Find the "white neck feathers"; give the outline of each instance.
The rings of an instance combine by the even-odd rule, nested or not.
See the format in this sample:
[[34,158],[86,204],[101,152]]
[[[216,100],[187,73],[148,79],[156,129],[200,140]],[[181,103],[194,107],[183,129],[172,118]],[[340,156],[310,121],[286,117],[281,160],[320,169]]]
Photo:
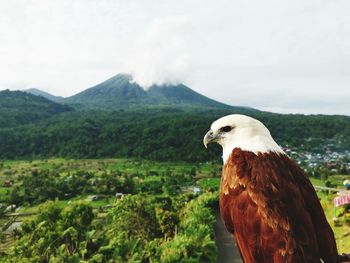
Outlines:
[[272,152],[276,153],[285,154],[284,152],[278,144],[274,141],[270,142],[264,138],[256,138],[248,142],[244,142],[233,144],[228,145],[230,146],[223,146],[222,149],[222,159],[225,164],[232,152],[234,148],[239,148],[244,151],[247,151],[252,152],[256,154],[261,153],[267,153]]
[[223,162],[225,163],[232,152],[234,148],[240,148],[241,150],[248,151],[252,152],[256,154],[261,153],[266,153],[273,152],[283,154],[285,154],[279,145],[275,142],[271,136],[263,135],[255,135],[248,138],[243,138],[246,136],[236,136],[229,141],[227,141],[222,145],[223,149]]
[[[211,133],[216,136],[216,142],[222,146],[223,150],[223,161],[225,163],[234,148],[241,148],[241,150],[252,152],[256,154],[261,153],[267,153],[272,152],[284,154],[283,150],[279,146],[272,137],[269,131],[264,124],[257,120],[248,116],[236,114],[228,115],[221,118],[212,123],[211,128]],[[227,127],[232,129],[226,131],[222,129]]]

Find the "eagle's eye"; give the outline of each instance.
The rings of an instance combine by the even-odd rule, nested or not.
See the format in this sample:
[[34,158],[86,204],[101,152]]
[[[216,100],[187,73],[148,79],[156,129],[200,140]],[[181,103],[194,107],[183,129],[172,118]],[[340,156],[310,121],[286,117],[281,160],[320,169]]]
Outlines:
[[225,126],[221,128],[220,127],[220,132],[229,132],[234,128],[231,126]]

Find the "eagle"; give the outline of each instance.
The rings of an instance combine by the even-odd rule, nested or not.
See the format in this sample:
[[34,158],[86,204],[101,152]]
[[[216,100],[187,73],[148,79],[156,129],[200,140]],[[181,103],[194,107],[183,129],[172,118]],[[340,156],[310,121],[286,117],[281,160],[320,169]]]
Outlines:
[[221,118],[213,122],[210,129],[203,138],[204,146],[214,141],[222,146],[224,162],[220,185],[220,213],[227,230],[233,234],[244,263],[300,263],[304,262],[311,263],[333,263],[342,262],[350,259],[347,254],[338,255],[334,234],[326,219],[324,212],[312,184],[301,168],[289,158],[279,145],[275,142],[267,128],[260,121],[245,115],[233,114]]

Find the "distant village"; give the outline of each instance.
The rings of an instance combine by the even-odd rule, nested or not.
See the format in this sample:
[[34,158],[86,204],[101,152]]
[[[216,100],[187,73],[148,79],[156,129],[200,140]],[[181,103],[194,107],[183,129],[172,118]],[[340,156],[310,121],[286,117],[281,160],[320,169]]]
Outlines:
[[350,174],[350,150],[340,151],[336,151],[327,149],[323,152],[317,152],[305,151],[298,149],[299,150],[294,149],[284,148],[284,151],[302,167],[306,170],[321,168],[327,169],[331,174]]

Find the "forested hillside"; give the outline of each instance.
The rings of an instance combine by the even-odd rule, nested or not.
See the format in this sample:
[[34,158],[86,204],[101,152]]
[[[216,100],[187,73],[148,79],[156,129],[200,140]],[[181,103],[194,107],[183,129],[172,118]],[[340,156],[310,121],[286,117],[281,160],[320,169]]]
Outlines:
[[[220,160],[219,146],[210,146],[208,151],[203,149],[202,138],[214,120],[224,115],[232,113],[242,113],[237,110],[206,110],[188,111],[175,108],[160,108],[144,110],[124,111],[80,111],[64,113],[54,117],[31,124],[10,128],[0,128],[0,159],[56,157],[89,158],[112,157],[131,157],[158,160],[195,162],[213,160]],[[294,147],[300,150],[325,151],[325,147],[340,151],[350,148],[350,117],[342,116],[329,116],[317,115],[313,116],[276,114],[256,111],[248,114],[265,123],[278,143],[284,146]]]
[[23,124],[30,123],[53,116],[61,113],[74,110],[71,107],[53,102],[45,98],[40,96],[36,96],[25,92],[4,90],[5,91],[0,91],[0,128],[7,127],[12,127]]

